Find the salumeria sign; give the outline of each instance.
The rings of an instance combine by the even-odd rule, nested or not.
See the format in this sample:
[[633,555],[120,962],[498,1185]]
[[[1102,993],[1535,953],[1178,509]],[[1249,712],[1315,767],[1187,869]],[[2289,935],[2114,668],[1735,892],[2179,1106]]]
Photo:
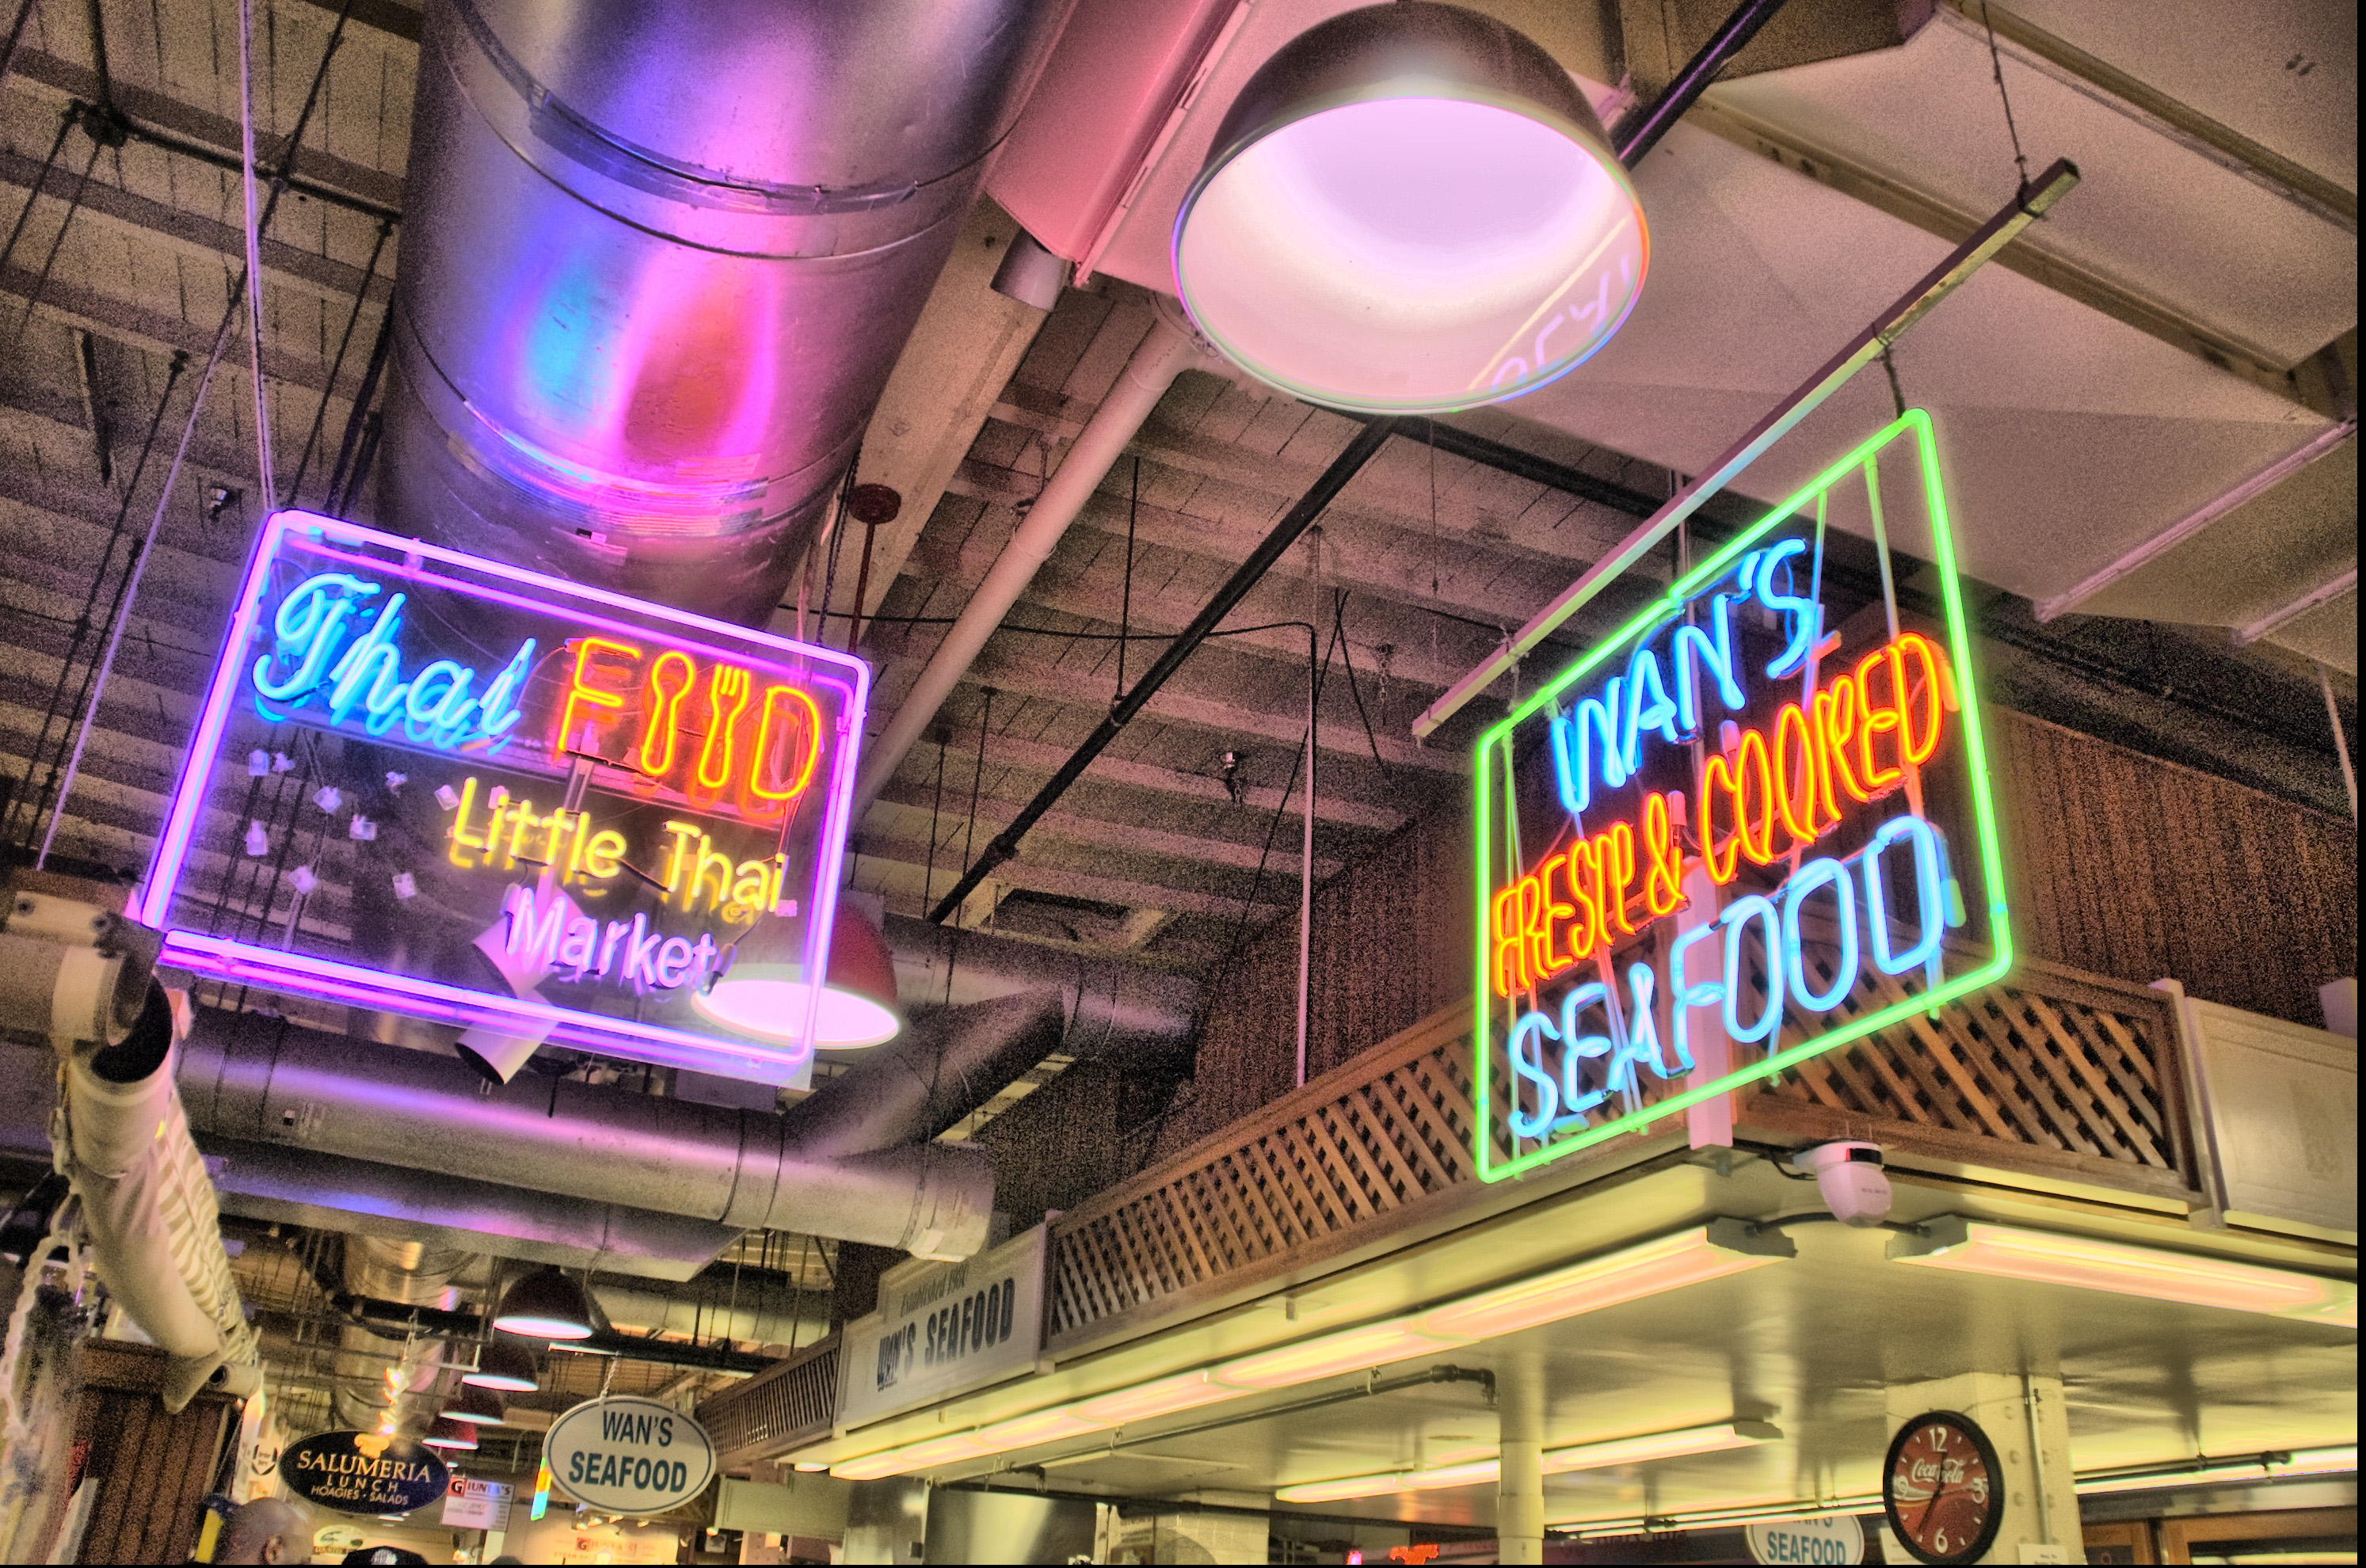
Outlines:
[[867,693],[867,667],[850,656],[299,511],[267,519],[250,564],[142,898],[141,918],[168,931],[165,960],[215,978],[762,1081],[795,1081],[811,1050],[750,1040],[706,1019],[694,1004],[759,921],[789,926],[808,973],[823,973]]
[[[1950,532],[1928,415],[1912,409],[1691,571],[1482,737],[1474,755],[1479,936],[1476,954],[1477,1158],[1483,1179],[1501,1180],[1763,1078],[2001,977],[2012,959],[1984,738]],[[1823,606],[1823,541],[1843,508],[1882,528],[1925,527],[1945,614],[1938,635],[1882,623],[1843,644]]]

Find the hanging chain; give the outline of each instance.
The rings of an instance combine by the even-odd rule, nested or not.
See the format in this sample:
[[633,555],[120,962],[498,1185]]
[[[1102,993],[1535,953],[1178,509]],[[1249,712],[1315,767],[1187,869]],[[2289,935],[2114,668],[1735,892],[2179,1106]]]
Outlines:
[[1987,1],[1982,0],[1981,16],[1991,57],[1992,75],[1999,91],[2013,153],[2019,193],[2024,200],[2031,189],[2027,160],[2018,135],[2017,126],[2001,71],[2000,55]]

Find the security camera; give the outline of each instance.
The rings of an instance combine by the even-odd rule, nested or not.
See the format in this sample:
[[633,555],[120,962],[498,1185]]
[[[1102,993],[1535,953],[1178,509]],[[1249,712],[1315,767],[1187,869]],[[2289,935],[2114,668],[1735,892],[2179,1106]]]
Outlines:
[[1797,1151],[1790,1159],[1794,1167],[1812,1173],[1831,1215],[1844,1225],[1862,1227],[1876,1226],[1886,1220],[1893,1203],[1892,1187],[1883,1169],[1883,1156],[1878,1145],[1859,1141],[1835,1141]]

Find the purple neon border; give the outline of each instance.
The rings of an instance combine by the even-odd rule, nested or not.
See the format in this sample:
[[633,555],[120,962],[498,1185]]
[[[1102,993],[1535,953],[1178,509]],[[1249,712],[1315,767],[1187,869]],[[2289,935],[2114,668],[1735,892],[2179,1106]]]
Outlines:
[[[267,519],[257,538],[192,741],[188,766],[175,787],[137,911],[141,924],[161,925],[181,879],[181,869],[210,786],[234,688],[259,610],[264,581],[284,539],[299,530],[333,546],[385,548],[405,558],[401,564],[367,560],[369,567],[427,581],[408,561],[431,559],[546,592],[558,600],[589,601],[762,652],[767,660],[816,660],[849,673],[838,756],[833,765],[815,879],[819,889],[807,926],[804,973],[822,974],[842,868],[854,778],[867,711],[870,668],[852,655],[718,622],[311,513],[285,510]],[[810,1058],[820,991],[810,987],[802,1040],[790,1046],[746,1044],[510,998],[244,943],[169,931],[161,961],[234,980],[344,1001],[389,1005],[448,1022],[475,1022],[459,1008],[545,1028],[552,1038],[698,1070],[794,1070]],[[564,616],[565,603],[526,599],[463,581],[431,579],[440,588]],[[620,632],[648,630],[586,615]],[[811,669],[783,672],[839,684]]]

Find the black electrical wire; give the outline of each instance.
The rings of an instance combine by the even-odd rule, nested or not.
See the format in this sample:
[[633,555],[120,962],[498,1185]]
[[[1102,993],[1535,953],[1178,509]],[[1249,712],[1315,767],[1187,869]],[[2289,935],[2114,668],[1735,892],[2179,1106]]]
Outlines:
[[1123,579],[1121,627],[1118,638],[1118,663],[1115,700],[1121,701],[1125,692],[1125,656],[1130,629],[1130,608],[1138,511],[1141,460],[1137,454],[1132,465]]
[[[6,356],[13,358],[31,319],[45,293],[56,260],[80,207],[98,156],[105,146],[95,128],[91,128],[93,138],[90,152],[67,201],[66,209],[9,340]],[[28,193],[28,209],[34,193]]]
[[1352,644],[1344,636],[1344,606],[1348,595],[1346,589],[1335,590],[1334,619],[1334,643],[1341,651],[1356,709],[1363,726],[1371,753],[1385,779],[1394,782],[1391,770],[1378,748],[1376,735],[1361,699],[1360,690],[1352,659]]
[[68,137],[86,106],[78,101],[70,102],[62,112],[58,132],[36,178],[29,185],[6,242],[0,246],[0,272],[5,270],[26,227],[34,204],[45,192],[47,181]]
[[[60,702],[74,661],[80,656],[84,640],[95,629],[90,619],[101,587],[108,573],[117,543],[126,536],[129,514],[168,404],[189,358],[185,351],[175,351],[168,367],[166,383],[160,396],[134,469],[123,493],[117,516],[80,614],[72,624],[73,629],[44,717],[41,731],[28,756],[26,776],[28,782],[48,745],[51,726],[61,711]],[[33,825],[39,823],[55,786],[73,723],[70,719],[27,823],[25,844],[29,848]],[[96,666],[86,666],[73,711],[78,712],[87,698]],[[131,562],[129,558],[107,623],[110,629],[121,609],[124,588],[130,580]]]
[[390,221],[380,220],[364,275],[328,372],[288,493],[290,504],[299,504],[301,488],[322,429],[327,409],[385,247],[393,229]]

